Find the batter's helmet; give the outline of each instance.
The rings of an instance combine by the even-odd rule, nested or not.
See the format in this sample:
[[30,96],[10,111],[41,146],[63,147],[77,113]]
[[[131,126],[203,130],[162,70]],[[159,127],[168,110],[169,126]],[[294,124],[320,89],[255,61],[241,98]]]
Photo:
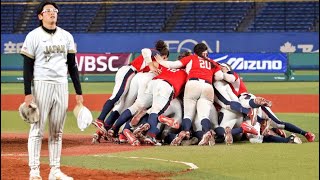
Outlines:
[[26,122],[32,124],[38,122],[40,118],[40,114],[39,110],[37,106],[34,102],[31,102],[29,106],[26,106],[24,101],[19,107],[19,113],[22,119]]
[[89,109],[87,108],[82,104],[77,104],[74,109],[73,112],[77,120],[77,124],[80,130],[83,131],[92,123],[93,119],[93,117]]

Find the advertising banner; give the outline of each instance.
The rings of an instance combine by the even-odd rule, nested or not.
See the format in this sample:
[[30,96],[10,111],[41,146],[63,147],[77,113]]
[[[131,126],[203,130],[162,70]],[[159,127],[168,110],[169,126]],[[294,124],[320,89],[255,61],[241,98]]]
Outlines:
[[77,53],[76,56],[76,60],[78,67],[80,73],[84,74],[115,74],[118,70],[121,67],[128,64],[131,57],[131,54],[127,53],[111,54],[101,54]]
[[[319,33],[315,32],[282,32],[284,33],[267,32],[255,33],[257,32],[243,33],[93,33],[73,34],[77,48],[77,52],[103,53],[130,53],[141,52],[141,48],[154,48],[155,42],[161,39],[165,41],[169,48],[170,52],[179,52],[187,50],[193,50],[194,45],[201,42],[207,44],[209,53],[274,53],[278,52],[289,53],[296,53],[319,52]],[[19,53],[21,47],[26,36],[26,34],[1,34],[1,53]]]
[[238,73],[285,73],[287,70],[287,57],[285,53],[230,53],[226,54],[218,53],[211,53],[210,52],[209,57],[217,62],[222,63],[226,63],[230,65],[231,65],[232,69],[236,71]]

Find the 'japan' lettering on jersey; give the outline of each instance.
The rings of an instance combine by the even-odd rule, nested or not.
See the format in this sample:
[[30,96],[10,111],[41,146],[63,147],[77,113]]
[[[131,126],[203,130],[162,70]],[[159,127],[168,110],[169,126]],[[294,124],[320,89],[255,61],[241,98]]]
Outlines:
[[238,96],[243,93],[247,93],[247,89],[243,81],[242,81],[237,73],[233,71],[233,75],[234,75],[236,79],[235,82],[231,83],[228,83],[232,90],[235,95]]
[[182,63],[185,68],[186,66],[186,70],[188,74],[188,79],[193,78],[199,78],[207,81],[208,82],[212,83],[213,75],[218,71],[222,69],[220,67],[216,62],[212,61],[212,62],[215,66],[216,67],[212,67],[212,64],[204,59],[196,55],[191,55],[186,57],[185,57],[180,60]]
[[159,69],[161,70],[161,73],[157,76],[152,79],[161,79],[165,80],[171,84],[173,86],[174,90],[174,98],[178,96],[181,92],[182,89],[186,82],[187,78],[187,73],[182,69],[170,69],[159,65]]
[[42,27],[39,27],[28,33],[24,42],[20,53],[35,60],[34,65],[34,80],[40,80],[51,81],[60,83],[64,83],[68,82],[67,75],[68,68],[66,63],[67,61],[67,53],[76,53],[75,45],[73,37],[70,33],[64,30],[57,26],[56,33],[52,34],[47,33]]
[[[149,72],[150,70],[149,66],[148,66],[144,60],[143,56],[141,55],[140,55],[134,59],[130,64],[138,71],[136,72]],[[152,55],[151,54],[152,61],[156,61],[154,57],[156,53],[160,54],[159,53],[157,50],[151,49]]]

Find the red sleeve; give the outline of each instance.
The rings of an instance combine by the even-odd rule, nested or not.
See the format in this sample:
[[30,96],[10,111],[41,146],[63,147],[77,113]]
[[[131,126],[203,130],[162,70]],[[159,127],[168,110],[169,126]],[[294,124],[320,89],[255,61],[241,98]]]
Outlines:
[[180,60],[182,63],[184,67],[190,62],[193,56],[188,56],[186,57],[185,57]]
[[233,72],[234,77],[235,75],[235,80],[239,79],[239,75],[237,73]]
[[221,70],[221,68],[217,63],[213,61],[215,66],[212,70],[213,72],[214,75],[217,71]]

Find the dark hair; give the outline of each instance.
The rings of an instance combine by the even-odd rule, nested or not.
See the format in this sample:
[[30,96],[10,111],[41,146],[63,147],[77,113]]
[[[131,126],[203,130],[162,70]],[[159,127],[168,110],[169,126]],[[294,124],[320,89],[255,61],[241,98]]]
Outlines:
[[169,50],[166,43],[162,40],[158,40],[155,45],[156,50],[157,50],[159,51],[161,56],[165,55],[165,56],[169,57]]
[[[41,2],[38,6],[36,12],[37,15],[41,14],[41,13],[43,10],[44,6],[48,5],[48,4],[53,6],[57,9],[59,10],[59,9],[58,5],[54,2],[49,0],[45,0]],[[39,20],[39,25],[42,26],[42,20]]]
[[195,48],[193,49],[195,54],[207,61],[211,63],[213,69],[215,66],[215,64],[211,61],[213,60],[211,60],[207,57],[203,56],[203,52],[207,50],[208,50],[208,48],[206,44],[202,43],[199,43],[193,47]]
[[191,52],[187,51],[183,51],[182,53],[181,51],[178,57],[178,61],[179,60],[187,56],[191,55]]

